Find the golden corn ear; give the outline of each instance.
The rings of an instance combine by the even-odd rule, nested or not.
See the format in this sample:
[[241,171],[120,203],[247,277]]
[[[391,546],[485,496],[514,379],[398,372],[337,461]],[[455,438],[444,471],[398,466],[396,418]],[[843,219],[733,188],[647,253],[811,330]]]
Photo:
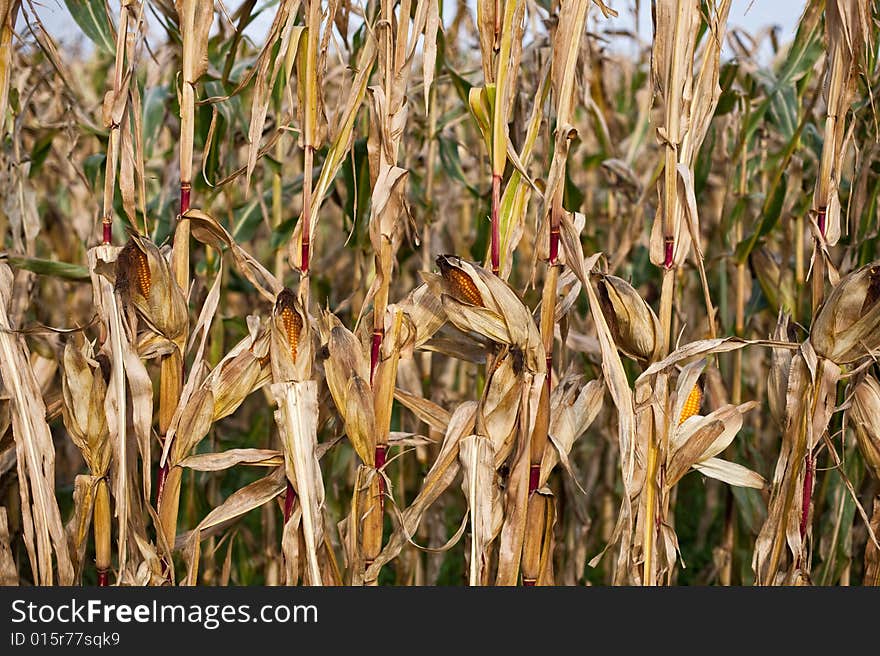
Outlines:
[[151,274],[147,257],[130,238],[126,246],[118,253],[116,269],[117,279],[117,288],[126,292],[130,292],[132,281],[135,285],[135,288],[144,299],[149,297],[151,286]]
[[700,408],[703,394],[699,384],[700,383],[696,383],[690,392],[686,401],[682,408],[681,415],[679,421],[679,426],[689,418],[697,414]]
[[296,361],[296,356],[299,338],[303,325],[302,318],[295,308],[295,298],[292,292],[288,288],[279,293],[276,303],[276,310],[281,318],[290,349],[291,356],[292,360]]
[[440,255],[437,259],[437,263],[444,279],[450,286],[454,296],[458,299],[479,307],[485,307],[482,297],[476,285],[469,275],[458,267],[451,263],[449,256]]

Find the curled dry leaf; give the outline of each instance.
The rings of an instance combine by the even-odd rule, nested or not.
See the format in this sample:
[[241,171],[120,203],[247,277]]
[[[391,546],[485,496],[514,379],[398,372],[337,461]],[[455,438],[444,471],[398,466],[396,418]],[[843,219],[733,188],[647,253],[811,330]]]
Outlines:
[[[771,363],[768,375],[768,402],[771,414],[778,426],[782,427],[784,423],[787,391],[792,358],[792,350],[784,348],[773,348],[771,354]],[[789,315],[780,312],[773,335],[773,340],[781,342],[793,342]]]
[[459,461],[458,457],[460,442],[465,436],[471,434],[474,428],[477,404],[473,402],[466,402],[458,407],[452,416],[439,452],[421,487],[420,491],[410,506],[403,510],[399,519],[399,523],[381,552],[367,569],[365,576],[366,580],[374,579],[383,565],[397,556],[406,544],[411,543],[417,529],[425,512],[454,481],[459,471]]
[[95,360],[91,343],[85,342],[78,348],[73,341],[68,341],[64,347],[62,379],[63,404],[62,409],[65,425],[71,438],[80,450],[91,472],[97,476],[105,476],[109,468],[112,454],[104,405],[110,373],[109,359],[103,353]]

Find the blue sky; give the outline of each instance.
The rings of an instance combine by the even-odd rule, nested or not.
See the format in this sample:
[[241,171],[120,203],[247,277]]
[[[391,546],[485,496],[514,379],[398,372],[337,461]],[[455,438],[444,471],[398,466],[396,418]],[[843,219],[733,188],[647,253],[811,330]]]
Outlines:
[[[792,37],[806,0],[733,0],[729,18],[730,28],[741,28],[750,34],[771,25],[780,26],[780,39],[783,43]],[[53,36],[64,44],[71,44],[86,38],[71,19],[62,0],[34,0],[41,20]],[[593,29],[633,29],[635,0],[606,0],[606,4],[619,11],[619,18],[610,21],[605,19],[595,6],[591,10]],[[638,22],[639,36],[647,42],[651,37],[650,0],[642,0]],[[265,20],[256,21],[252,29],[254,39],[259,41],[271,22],[272,9],[264,13]],[[230,14],[239,3],[235,0],[226,0],[225,5]],[[116,11],[118,0],[109,0],[111,11]],[[454,6],[450,1],[446,7]]]

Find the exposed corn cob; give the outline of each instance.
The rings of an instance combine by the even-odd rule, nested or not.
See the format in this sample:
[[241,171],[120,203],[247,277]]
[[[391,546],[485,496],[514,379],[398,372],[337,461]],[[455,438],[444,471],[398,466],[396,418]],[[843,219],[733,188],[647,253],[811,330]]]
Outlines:
[[453,257],[442,255],[437,257],[437,263],[440,269],[441,274],[450,286],[453,295],[460,300],[479,307],[485,307],[482,297],[476,285],[470,276],[452,262]]
[[292,361],[296,360],[297,349],[300,335],[303,325],[302,319],[300,315],[295,309],[295,297],[292,291],[286,288],[277,296],[276,307],[276,311],[281,318],[289,345]]
[[[116,289],[127,294],[136,291],[144,298],[148,298],[151,287],[151,275],[147,256],[138,247],[131,238],[127,244],[119,253],[116,268]],[[134,289],[131,288],[134,282]]]
[[687,419],[699,412],[702,401],[703,393],[698,382],[691,390],[683,406],[679,421],[679,425],[683,424]]

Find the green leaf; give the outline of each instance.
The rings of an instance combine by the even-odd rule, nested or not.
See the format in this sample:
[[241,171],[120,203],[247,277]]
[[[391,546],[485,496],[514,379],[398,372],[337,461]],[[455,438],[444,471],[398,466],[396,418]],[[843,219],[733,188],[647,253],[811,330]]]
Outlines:
[[33,178],[40,169],[42,165],[45,161],[51,149],[52,142],[58,130],[49,130],[36,141],[30,155],[30,159],[31,165],[29,173],[29,178]]
[[86,158],[83,166],[85,174],[94,192],[101,191],[98,184],[99,176],[101,176],[105,167],[106,157],[105,153],[95,153]]
[[441,163],[447,175],[451,178],[464,184],[469,191],[475,196],[480,196],[479,191],[469,183],[464,174],[459,156],[457,143],[450,139],[438,135],[437,138]]
[[780,182],[773,191],[769,201],[765,203],[762,209],[762,215],[756,229],[736,247],[736,257],[739,262],[745,262],[760,238],[770,232],[777,222],[780,216],[787,189],[787,177],[783,175]]
[[235,225],[232,231],[232,237],[238,243],[242,243],[250,240],[254,235],[262,220],[262,213],[260,207],[260,197],[255,197],[241,208],[234,212],[236,220]]
[[144,146],[147,155],[151,154],[163,127],[166,114],[168,110],[168,101],[171,96],[168,86],[152,86],[144,92],[143,109],[143,124]]
[[8,255],[5,258],[11,266],[21,269],[27,270],[40,275],[50,276],[79,281],[86,281],[90,279],[90,275],[87,267],[70,263],[23,256],[18,256]]
[[111,56],[115,55],[115,32],[105,8],[105,0],[65,0],[66,5],[73,19],[91,41],[93,41],[100,50]]

